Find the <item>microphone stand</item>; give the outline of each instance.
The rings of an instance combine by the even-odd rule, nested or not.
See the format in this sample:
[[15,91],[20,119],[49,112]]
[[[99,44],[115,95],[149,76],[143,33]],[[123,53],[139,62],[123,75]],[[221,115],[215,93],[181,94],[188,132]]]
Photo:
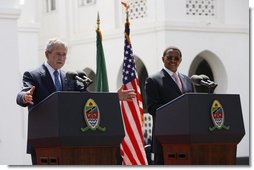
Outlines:
[[212,83],[209,87],[208,85],[208,93],[214,93],[215,87],[216,89],[217,85],[216,83]]

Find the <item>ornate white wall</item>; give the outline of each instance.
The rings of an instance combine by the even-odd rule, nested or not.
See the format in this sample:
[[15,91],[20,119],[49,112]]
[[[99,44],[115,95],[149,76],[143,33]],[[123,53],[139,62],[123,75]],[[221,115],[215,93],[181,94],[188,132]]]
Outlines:
[[[4,83],[0,85],[3,95],[0,104],[1,109],[0,130],[0,164],[31,164],[30,156],[25,153],[26,146],[27,110],[16,105],[16,94],[20,90],[23,71],[36,67],[44,61],[44,47],[49,38],[59,37],[69,43],[69,52],[64,70],[78,70],[88,67],[96,71],[96,26],[97,12],[100,12],[104,51],[106,60],[110,91],[116,91],[121,77],[121,65],[123,61],[124,35],[124,10],[119,0],[97,0],[95,5],[78,7],[79,0],[56,0],[56,10],[46,14],[46,7],[45,0],[23,0],[23,5],[17,0],[0,0],[0,49],[3,59],[0,70],[3,74]],[[161,56],[165,48],[170,45],[178,46],[182,50],[183,56],[183,61],[179,69],[183,73],[188,74],[192,63],[198,55],[206,58],[214,72],[215,80],[219,85],[215,92],[240,94],[244,119],[246,134],[238,147],[237,156],[249,156],[249,116],[250,112],[249,105],[249,22],[248,0],[212,0],[215,6],[214,12],[217,16],[211,17],[186,15],[186,0],[146,0],[145,16],[131,21],[131,38],[134,54],[141,59],[150,75],[161,69],[162,65]],[[242,77],[242,83],[238,82]]]

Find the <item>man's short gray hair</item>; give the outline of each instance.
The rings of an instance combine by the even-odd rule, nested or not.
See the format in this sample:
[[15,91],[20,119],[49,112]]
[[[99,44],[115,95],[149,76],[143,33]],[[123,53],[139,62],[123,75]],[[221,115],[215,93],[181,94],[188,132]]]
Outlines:
[[58,45],[63,46],[67,49],[65,50],[68,50],[68,48],[65,42],[62,41],[58,39],[50,39],[46,46],[46,47],[45,51],[51,53],[53,50],[55,46],[60,46]]

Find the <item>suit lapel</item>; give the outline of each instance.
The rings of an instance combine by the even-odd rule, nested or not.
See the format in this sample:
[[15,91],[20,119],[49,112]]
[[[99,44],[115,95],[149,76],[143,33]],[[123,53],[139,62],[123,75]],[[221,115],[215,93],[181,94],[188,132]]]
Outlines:
[[[167,78],[165,79],[168,79],[169,84],[168,86],[169,88],[171,83],[173,87],[178,93],[182,94],[182,93],[177,85],[170,75],[163,69],[162,69],[161,73],[163,77]],[[181,81],[181,78],[180,79]]]
[[43,83],[45,87],[47,87],[49,92],[52,93],[56,91],[53,80],[52,79],[50,74],[45,65],[42,65],[42,68],[40,73],[42,78],[42,83]]
[[179,77],[182,85],[182,92],[183,90],[182,94],[184,92],[186,88],[185,86],[186,82],[185,84],[185,79],[183,75],[179,73]]
[[68,83],[67,79],[65,75],[65,72],[61,71],[60,74],[62,86],[63,91],[67,90],[68,88]]

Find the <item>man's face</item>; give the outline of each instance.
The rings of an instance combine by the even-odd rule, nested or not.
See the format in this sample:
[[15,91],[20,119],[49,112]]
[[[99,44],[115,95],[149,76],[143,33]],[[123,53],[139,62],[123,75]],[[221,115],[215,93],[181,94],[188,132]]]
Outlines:
[[45,52],[48,64],[53,68],[56,70],[62,68],[64,66],[66,58],[67,53],[67,49],[62,45],[57,45],[53,48],[52,52]]
[[169,49],[164,57],[162,57],[163,62],[165,67],[173,72],[176,72],[178,67],[180,64],[182,60],[181,57],[180,53],[177,50]]

